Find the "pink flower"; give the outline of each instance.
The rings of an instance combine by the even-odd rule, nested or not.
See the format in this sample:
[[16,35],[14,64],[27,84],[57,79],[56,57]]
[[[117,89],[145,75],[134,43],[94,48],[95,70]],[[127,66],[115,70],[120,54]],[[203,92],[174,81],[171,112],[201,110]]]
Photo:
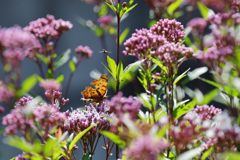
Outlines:
[[25,97],[19,100],[16,104],[15,108],[13,109],[12,109],[10,113],[3,117],[2,124],[6,126],[5,131],[6,134],[15,134],[18,132],[22,133],[24,136],[26,133],[30,133],[30,131],[35,131],[40,130],[44,132],[43,136],[48,136],[48,135],[53,128],[58,127],[63,127],[64,122],[66,117],[66,114],[59,111],[59,109],[52,105],[44,104],[39,104],[36,106],[31,106],[30,102],[33,102],[29,98]]
[[93,52],[89,46],[83,46],[82,45],[78,46],[75,50],[76,54],[80,56],[82,56],[78,58],[84,57],[89,58],[92,56]]
[[142,104],[141,105],[140,101],[133,97],[123,97],[123,95],[120,91],[116,96],[114,96],[111,100],[106,103],[108,104],[106,104],[109,108],[110,113],[113,113],[121,122],[121,118],[125,117],[124,116],[124,114],[129,114],[130,118],[134,119],[136,118],[138,113],[140,109]]
[[168,144],[165,140],[156,138],[152,135],[146,135],[142,136],[137,138],[137,139],[133,141],[129,147],[124,150],[124,153],[127,157],[128,158],[132,160],[137,160],[141,159],[146,160],[153,160],[157,159],[158,155],[168,148],[169,145]]
[[110,15],[105,15],[107,16],[103,16],[99,18],[97,19],[99,20],[97,20],[100,25],[100,26],[105,27],[110,25],[113,21],[113,17]]
[[14,94],[10,89],[9,91],[9,88],[4,84],[0,81],[0,102],[6,102],[10,101],[11,98],[13,98]]
[[193,34],[197,35],[202,34],[204,33],[205,29],[207,26],[207,21],[202,18],[196,18],[192,19],[192,20],[188,22],[187,26],[192,28],[192,30]]
[[182,24],[174,19],[160,19],[157,23],[150,28],[150,31],[154,34],[160,35],[164,37],[170,42],[178,42],[182,41],[182,40],[184,36],[184,29]]
[[24,28],[26,29],[25,30],[30,32],[34,34],[36,37],[45,41],[51,41],[60,38],[61,35],[65,32],[71,29],[73,25],[68,21],[65,21],[61,19],[55,19],[55,17],[51,15],[47,15],[46,18],[40,18],[34,21],[30,22],[28,26]]
[[4,107],[0,106],[0,114],[1,114],[5,111]]
[[15,26],[16,27],[6,28],[0,28],[0,45],[3,49],[3,57],[5,58],[6,62],[8,62],[14,65],[18,65],[21,61],[25,59],[25,57],[33,57],[36,53],[41,47],[40,43],[39,42],[32,34],[28,32],[23,30],[21,27]]
[[43,80],[40,84],[41,87],[45,90],[56,90],[56,91],[60,90],[61,86],[56,80],[52,79],[45,79],[47,80]]

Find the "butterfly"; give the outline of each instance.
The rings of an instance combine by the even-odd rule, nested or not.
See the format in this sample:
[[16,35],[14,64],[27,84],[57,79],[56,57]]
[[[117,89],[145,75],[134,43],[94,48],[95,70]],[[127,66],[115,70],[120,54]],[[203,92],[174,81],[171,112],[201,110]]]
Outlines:
[[83,97],[83,100],[88,101],[97,102],[101,102],[106,97],[108,81],[108,78],[106,74],[103,74],[99,79],[92,81],[91,85],[85,88],[81,93]]

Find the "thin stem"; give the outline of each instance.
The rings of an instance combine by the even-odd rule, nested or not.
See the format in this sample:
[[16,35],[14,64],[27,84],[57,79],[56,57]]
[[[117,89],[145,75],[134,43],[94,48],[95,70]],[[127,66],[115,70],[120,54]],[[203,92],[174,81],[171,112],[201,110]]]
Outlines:
[[[117,10],[116,14],[117,16],[117,49],[116,54],[117,52],[116,62],[117,66],[118,66],[120,59],[120,32],[121,24],[120,26],[121,20],[120,14]],[[120,85],[119,75],[117,73],[117,75],[116,79],[117,77],[116,88],[116,93],[120,92],[119,91]],[[118,4],[120,4],[120,0],[118,0]]]

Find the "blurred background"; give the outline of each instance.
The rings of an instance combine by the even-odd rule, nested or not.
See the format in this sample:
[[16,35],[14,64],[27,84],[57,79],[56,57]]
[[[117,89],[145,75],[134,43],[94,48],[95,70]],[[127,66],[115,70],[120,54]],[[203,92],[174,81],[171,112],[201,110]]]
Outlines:
[[[0,27],[10,27],[16,25],[23,27],[25,27],[29,22],[38,18],[44,17],[48,14],[54,15],[56,19],[61,18],[70,21],[73,25],[73,29],[63,34],[58,44],[58,53],[60,54],[69,49],[73,50],[79,45],[89,45],[94,51],[93,57],[82,62],[79,67],[73,79],[69,93],[70,103],[66,109],[79,107],[82,103],[80,93],[92,80],[89,74],[92,70],[97,70],[102,73],[105,71],[102,63],[104,62],[104,57],[102,53],[100,53],[102,49],[100,44],[100,40],[90,30],[79,24],[79,18],[95,20],[97,18],[93,12],[93,6],[84,3],[79,0],[9,0],[0,0]],[[140,28],[147,27],[148,22],[149,10],[143,0],[135,0],[138,4],[137,8],[131,11],[127,19],[123,21],[122,28],[129,27],[130,31],[129,37],[135,29]],[[0,160],[7,160],[21,152],[19,152],[8,146],[3,143],[0,143]],[[39,71],[35,63],[26,60],[22,66],[22,77],[25,77],[34,73],[38,73]],[[114,55],[116,50],[113,38],[107,37],[107,44],[110,54]],[[180,70],[180,72],[191,66],[195,67],[201,65],[197,63],[187,62]],[[63,67],[60,71],[67,76],[69,75],[69,71],[68,67]],[[133,60],[123,56],[120,58],[125,61],[125,64]],[[125,93],[133,93],[131,85]],[[195,82],[190,86],[201,86],[204,84],[195,84],[200,82]],[[36,93],[42,94],[43,91],[36,89]],[[101,149],[95,157],[101,156]],[[206,86],[203,86],[203,89],[207,90]],[[185,19],[180,20],[184,23]],[[1,72],[0,76],[3,76]]]

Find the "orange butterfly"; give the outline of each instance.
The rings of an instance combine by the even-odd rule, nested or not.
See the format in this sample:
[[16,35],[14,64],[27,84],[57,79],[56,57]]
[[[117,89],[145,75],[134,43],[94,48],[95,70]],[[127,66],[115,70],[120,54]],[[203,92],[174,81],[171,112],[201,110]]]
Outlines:
[[108,79],[107,75],[105,74],[103,74],[99,79],[92,81],[91,85],[85,88],[81,93],[83,97],[84,100],[88,101],[99,102],[103,101],[103,100],[106,96],[107,91]]

